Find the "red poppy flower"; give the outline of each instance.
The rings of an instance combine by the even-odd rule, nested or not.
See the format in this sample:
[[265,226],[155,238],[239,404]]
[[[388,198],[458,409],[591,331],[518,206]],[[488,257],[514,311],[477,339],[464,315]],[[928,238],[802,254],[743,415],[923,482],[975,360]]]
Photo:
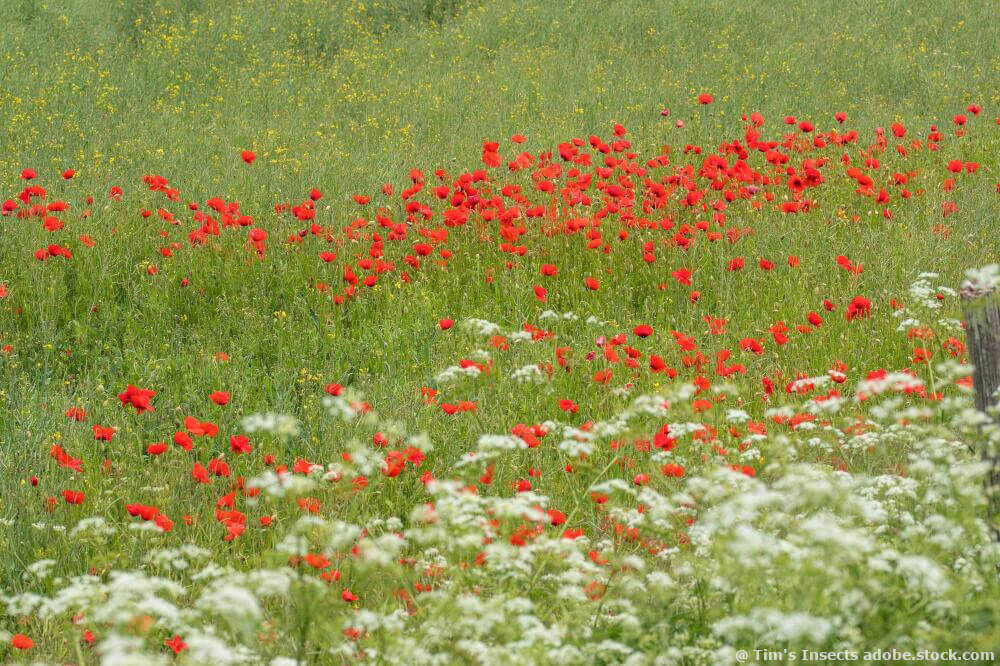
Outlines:
[[176,431],[173,437],[173,440],[176,445],[187,451],[191,451],[193,448],[193,442],[190,436],[185,431]]
[[684,469],[680,464],[668,463],[661,467],[661,472],[666,476],[679,478],[684,476]]
[[66,503],[74,505],[80,505],[84,500],[85,496],[83,492],[68,490],[63,490],[62,494]]
[[204,466],[197,462],[195,462],[192,469],[192,476],[195,482],[207,484],[210,482],[209,473]]
[[230,446],[232,451],[237,454],[246,454],[252,452],[252,447],[249,443],[248,437],[244,435],[233,435],[230,439]]
[[151,404],[151,399],[157,395],[155,391],[145,389],[141,389],[129,384],[124,392],[117,395],[123,406],[133,406],[138,414],[148,411],[155,411]]
[[163,644],[171,649],[176,654],[178,654],[188,647],[183,641],[179,635],[175,635],[170,639],[165,640]]
[[558,404],[560,409],[567,412],[573,413],[577,413],[579,407],[572,400],[566,399],[561,399]]
[[218,428],[215,424],[208,422],[201,422],[189,416],[185,418],[185,427],[192,435],[213,437],[218,434]]
[[637,325],[633,330],[634,335],[643,338],[650,336],[653,332],[653,328],[646,324]]
[[866,317],[870,314],[871,308],[871,304],[869,300],[860,295],[854,297],[847,308],[845,315],[847,320],[850,321]]
[[65,416],[71,420],[79,422],[86,420],[87,416],[87,413],[83,408],[72,407],[66,410]]
[[31,638],[24,634],[19,634],[12,635],[11,642],[11,646],[19,650],[27,650],[34,647],[34,642]]

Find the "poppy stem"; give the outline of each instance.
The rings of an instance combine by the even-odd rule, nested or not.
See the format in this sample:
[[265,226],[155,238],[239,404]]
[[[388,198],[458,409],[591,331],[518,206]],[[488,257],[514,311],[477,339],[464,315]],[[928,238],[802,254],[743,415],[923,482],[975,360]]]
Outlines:
[[[582,504],[584,497],[591,487],[611,469],[618,460],[618,456],[614,456],[610,462],[601,470],[587,486],[582,494],[578,497],[573,509],[567,518],[564,524],[568,526],[579,509]],[[540,565],[535,572],[527,587],[526,593],[530,593],[541,574],[544,569],[544,565]]]

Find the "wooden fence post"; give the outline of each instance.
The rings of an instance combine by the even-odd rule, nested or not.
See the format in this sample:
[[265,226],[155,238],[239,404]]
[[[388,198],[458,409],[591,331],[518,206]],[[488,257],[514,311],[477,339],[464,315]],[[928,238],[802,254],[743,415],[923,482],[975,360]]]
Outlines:
[[[1000,291],[994,286],[982,286],[967,282],[962,285],[960,293],[968,344],[969,361],[974,367],[973,380],[976,408],[983,411],[993,408],[993,418],[1000,424],[1000,402],[997,397],[1000,386]],[[985,480],[985,489],[988,502],[988,518],[995,540],[1000,540],[1000,448],[994,438],[988,440],[983,452],[984,460],[992,464]]]

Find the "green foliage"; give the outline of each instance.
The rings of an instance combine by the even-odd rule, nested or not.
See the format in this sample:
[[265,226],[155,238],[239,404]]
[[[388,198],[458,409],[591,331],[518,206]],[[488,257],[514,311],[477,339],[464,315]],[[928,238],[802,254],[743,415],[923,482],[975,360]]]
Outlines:
[[[11,345],[0,362],[0,600],[8,607],[0,632],[31,631],[40,647],[27,657],[91,663],[72,615],[98,616],[119,601],[125,615],[93,620],[104,635],[141,640],[141,660],[164,656],[162,641],[185,625],[204,640],[214,626],[231,646],[252,644],[256,657],[345,663],[363,648],[387,663],[420,663],[441,652],[454,662],[614,663],[655,657],[682,665],[732,662],[734,647],[995,647],[998,643],[997,549],[988,543],[976,450],[988,435],[968,425],[966,390],[938,365],[960,309],[953,294],[934,302],[971,267],[1000,261],[994,225],[1000,70],[990,3],[860,2],[737,3],[713,1],[643,2],[146,0],[0,1],[0,130],[0,201],[22,191],[21,169],[36,167],[50,198],[69,202],[66,231],[46,232],[37,218],[0,217],[0,346]],[[411,284],[399,277],[416,232],[394,250],[395,271],[341,306],[330,295],[343,289],[343,264],[364,258],[368,244],[346,240],[342,229],[385,204],[398,220],[410,168],[457,174],[479,168],[482,141],[499,140],[504,164],[490,176],[538,196],[530,171],[508,172],[505,163],[523,149],[538,155],[573,137],[606,136],[618,121],[643,159],[670,147],[673,164],[702,162],[683,148],[745,138],[744,113],[763,112],[768,136],[781,139],[786,114],[814,121],[818,130],[856,128],[864,140],[846,150],[857,162],[878,128],[899,120],[922,142],[931,123],[947,130],[942,150],[885,155],[886,171],[911,171],[912,200],[893,195],[891,219],[836,170],[812,210],[798,216],[734,205],[727,224],[753,233],[679,250],[666,233],[607,225],[608,254],[582,249],[581,236],[528,234],[524,257],[498,251],[495,228],[479,221],[449,231],[450,262],[427,256]],[[316,460],[310,488],[277,489],[254,504],[238,499],[251,524],[238,541],[224,541],[216,504],[238,479],[263,481],[265,452],[284,464]],[[694,413],[671,331],[696,335],[708,356],[725,346],[747,367],[726,386],[711,373],[713,409]],[[603,353],[594,340],[628,332],[643,322],[657,333],[632,345],[678,360],[681,379],[619,370],[608,387],[592,380]],[[193,246],[191,201],[232,200],[270,234],[265,259],[256,258],[242,227]],[[385,478],[372,442],[377,431],[397,439],[426,432],[433,445],[420,469]],[[911,368],[939,402],[892,390],[884,400],[854,401],[854,391],[871,370]],[[782,389],[798,375],[823,378],[840,361],[850,377],[834,410]],[[768,339],[774,322],[800,323],[813,308],[826,318],[823,328],[755,356],[737,350],[742,337]],[[293,416],[296,432],[254,432],[254,455],[233,456],[228,436],[245,431],[243,417],[268,412]],[[184,429],[187,415],[215,421],[222,434],[155,458],[145,448]],[[479,437],[547,421],[554,428],[538,449],[490,450]],[[649,439],[666,421],[688,430],[674,452],[620,452],[611,442]],[[932,329],[933,364],[919,364],[891,300]],[[134,501],[157,506],[177,523],[167,534],[136,530],[123,506]],[[302,545],[337,559],[343,580],[321,582],[315,571],[287,566]],[[510,541],[543,504],[570,517],[521,548]],[[608,425],[585,461],[559,448],[585,420]],[[314,219],[332,243],[274,206],[303,201],[314,186],[322,191]],[[349,397],[331,406],[342,414],[363,398],[382,416],[333,419],[324,386],[346,385]],[[115,397],[129,384],[156,389],[155,412],[136,414]],[[233,477],[195,485],[190,466],[223,455]],[[439,391],[439,402],[475,401],[476,411],[447,416],[421,397],[421,387]],[[482,377],[448,377],[446,368],[485,355],[494,366]],[[954,137],[951,118],[972,101],[984,106],[965,138]],[[946,161],[981,162],[952,192],[943,188]],[[847,322],[842,306],[857,293],[873,299],[875,316]],[[32,253],[57,239],[73,244],[73,260],[35,261]],[[546,261],[561,267],[544,305],[532,295]],[[146,174],[162,174],[180,193],[175,203],[142,183]],[[556,365],[550,381],[515,381],[514,373],[546,362]],[[670,275],[682,265],[694,268],[698,303]],[[16,611],[68,588],[85,591],[74,601]],[[44,504],[68,487],[87,493],[83,506]],[[81,474],[56,466],[53,444],[82,459]],[[475,318],[495,322],[509,349],[476,332]],[[723,454],[693,435],[707,425],[726,439]],[[814,427],[778,424],[785,412],[816,415]],[[154,611],[129,595],[138,588],[166,601]],[[110,444],[94,441],[93,423],[119,428]],[[677,226],[703,221],[711,212],[677,210]],[[725,336],[709,335],[704,316],[728,320]],[[551,331],[555,337],[523,341],[525,323]],[[865,267],[859,275],[836,267],[838,253]],[[52,558],[52,576],[28,573],[33,562]],[[223,387],[234,395],[224,409],[206,398]],[[666,461],[686,467],[684,479],[659,473]],[[371,548],[372,559],[349,555],[352,539]],[[645,264],[639,246],[656,242],[657,262]],[[940,274],[922,290],[911,286],[923,270]],[[307,514],[295,500],[321,498],[319,513]],[[770,432],[751,438],[740,412]],[[767,403],[762,398],[763,375],[779,384]],[[462,484],[425,486],[422,472]],[[725,270],[736,253],[748,260],[742,273]],[[87,422],[68,421],[69,407],[87,408]],[[583,542],[560,538],[564,527],[584,530]],[[570,348],[570,373],[555,361],[562,346]],[[651,395],[645,411],[629,412],[636,395]],[[247,605],[221,595],[240,590],[254,595]],[[480,481],[487,461],[496,463],[491,487]],[[327,246],[341,254],[331,265],[316,257]],[[514,493],[514,483],[531,478],[532,494]],[[629,525],[641,530],[645,544],[623,537]],[[728,464],[755,469],[754,479],[729,471]],[[654,478],[641,490],[632,480],[642,470]],[[157,217],[161,206],[177,215],[178,226]],[[572,416],[557,405],[566,397],[579,404]],[[350,479],[364,475],[370,486],[356,493]],[[829,315],[820,304],[828,296],[842,307]],[[373,196],[366,208],[350,200],[356,192]],[[257,151],[253,166],[239,160],[242,149]],[[345,587],[361,595],[360,604],[343,601]],[[451,332],[437,326],[443,316],[459,321]],[[702,91],[716,95],[712,106],[696,104]],[[133,620],[159,612],[151,629]],[[260,601],[258,617],[239,614]],[[668,413],[648,405],[671,399]],[[423,513],[432,501],[441,522]],[[302,246],[287,242],[306,228]]]

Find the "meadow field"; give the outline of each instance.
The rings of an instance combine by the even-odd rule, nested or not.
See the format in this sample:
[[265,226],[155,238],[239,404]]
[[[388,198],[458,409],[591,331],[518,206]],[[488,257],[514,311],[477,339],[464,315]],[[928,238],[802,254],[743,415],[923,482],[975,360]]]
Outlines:
[[1000,285],[1000,34],[992,2],[830,2],[407,0],[8,0],[0,8],[0,662],[59,664],[644,664],[884,663],[888,661],[1000,663],[1000,526],[988,510],[985,454],[1000,432],[974,405],[959,285]]

